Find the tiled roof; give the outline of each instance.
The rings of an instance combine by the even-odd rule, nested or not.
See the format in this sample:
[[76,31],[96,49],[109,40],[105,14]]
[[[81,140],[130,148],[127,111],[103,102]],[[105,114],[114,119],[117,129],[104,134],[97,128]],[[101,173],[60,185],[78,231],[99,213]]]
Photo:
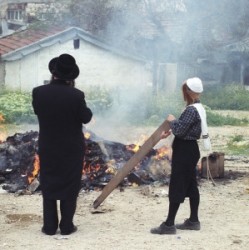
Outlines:
[[56,27],[50,27],[46,29],[41,29],[35,28],[29,29],[14,33],[5,37],[0,38],[0,59],[4,61],[12,61],[20,59],[27,55],[46,47],[50,46],[57,43],[62,43],[74,39],[81,39],[85,41],[103,49],[127,58],[138,61],[144,62],[146,61],[144,58],[119,49],[103,41],[82,29],[75,27],[64,28]]
[[57,33],[62,31],[64,29],[60,28],[55,28],[51,29],[29,29],[20,31],[4,37],[0,38],[0,56],[4,55],[11,52],[26,46],[28,46],[43,39],[56,34]]

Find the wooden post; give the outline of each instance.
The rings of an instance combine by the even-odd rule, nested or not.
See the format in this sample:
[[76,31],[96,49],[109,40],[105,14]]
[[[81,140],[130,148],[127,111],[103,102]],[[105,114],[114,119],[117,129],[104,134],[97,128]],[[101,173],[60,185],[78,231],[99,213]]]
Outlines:
[[170,129],[169,123],[166,119],[158,128],[145,142],[140,148],[129,160],[121,169],[119,169],[117,173],[104,188],[102,192],[98,198],[94,201],[93,205],[95,209],[102,203],[105,199],[131,171],[149,152],[156,144],[160,141],[162,132],[165,131],[169,131]]

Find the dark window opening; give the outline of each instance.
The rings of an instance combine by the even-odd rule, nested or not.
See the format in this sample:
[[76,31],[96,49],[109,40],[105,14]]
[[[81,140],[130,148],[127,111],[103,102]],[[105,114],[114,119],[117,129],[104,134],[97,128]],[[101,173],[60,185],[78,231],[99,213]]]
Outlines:
[[243,72],[243,84],[247,86],[249,86],[249,66],[246,66]]
[[74,42],[74,49],[79,49],[80,45],[80,40],[79,39],[75,39]]

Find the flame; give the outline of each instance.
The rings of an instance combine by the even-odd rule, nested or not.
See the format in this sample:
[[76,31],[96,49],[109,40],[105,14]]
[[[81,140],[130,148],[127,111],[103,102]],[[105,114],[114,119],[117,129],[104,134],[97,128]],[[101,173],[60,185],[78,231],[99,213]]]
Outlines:
[[[2,133],[1,131],[0,136],[0,143],[1,143],[6,139],[7,135],[7,133]],[[0,128],[1,129],[2,129],[1,125]]]
[[91,136],[90,132],[85,132],[84,135],[85,139],[89,139]]
[[96,177],[98,172],[101,168],[101,165],[100,164],[90,165],[92,164],[86,165],[86,163],[84,162],[82,174],[84,176],[88,175],[91,180],[92,180]]
[[145,135],[141,135],[137,142],[134,143],[136,144],[133,144],[126,146],[127,149],[134,152],[135,153],[139,150],[141,146],[139,146],[144,144],[144,143],[148,138],[149,137]]
[[0,112],[0,123],[5,121],[4,117]]
[[31,174],[32,175],[28,177],[28,183],[31,184],[32,182],[38,174],[40,169],[40,162],[39,157],[36,153],[35,155],[35,158],[33,166],[34,166],[33,170]]
[[169,158],[170,160],[171,156],[171,149],[169,147],[165,146],[162,147],[158,149],[157,148],[157,153],[155,157],[156,160],[159,160],[164,158],[165,157]]
[[139,150],[140,146],[137,144],[131,144],[133,145],[128,145],[126,146],[127,150],[133,151],[135,153]]
[[[0,143],[2,143],[5,139],[7,137],[7,133],[5,132],[6,133],[1,132],[0,135]],[[5,120],[4,116],[0,113],[0,124],[5,122]],[[1,131],[6,130],[2,125],[0,127]]]
[[113,158],[112,160],[109,160],[106,165],[107,165],[107,168],[105,172],[108,174],[115,174],[117,172],[116,165],[115,167],[116,162]]

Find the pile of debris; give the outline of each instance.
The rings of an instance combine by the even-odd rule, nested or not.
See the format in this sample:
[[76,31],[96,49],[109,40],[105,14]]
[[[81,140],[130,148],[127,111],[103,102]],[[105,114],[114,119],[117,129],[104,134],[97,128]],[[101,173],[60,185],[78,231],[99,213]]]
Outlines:
[[[3,189],[13,193],[27,191],[31,193],[39,189],[39,157],[37,153],[38,149],[38,132],[34,131],[23,133],[17,133],[13,136],[9,136],[4,142],[0,143],[0,181],[3,185]],[[86,151],[85,159],[83,163],[82,182],[82,189],[88,190],[99,189],[103,188],[123,165],[133,156],[140,146],[135,144],[125,145],[121,143],[105,140],[97,136],[89,131],[85,131]],[[136,182],[137,185],[146,184],[156,181],[168,182],[170,175],[170,156],[171,150],[167,147],[158,149],[151,149],[149,153],[144,158],[124,180],[120,185],[129,185]]]

